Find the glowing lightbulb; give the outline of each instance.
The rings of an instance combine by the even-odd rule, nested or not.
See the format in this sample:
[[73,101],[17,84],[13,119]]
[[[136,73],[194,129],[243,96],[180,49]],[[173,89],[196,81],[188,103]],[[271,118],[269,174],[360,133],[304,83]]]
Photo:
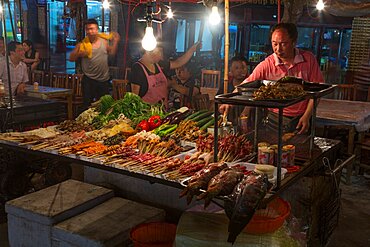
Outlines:
[[171,7],[169,7],[167,14],[168,19],[169,18],[173,18],[173,13]]
[[108,0],[104,0],[102,4],[102,7],[105,9],[109,9],[109,4]]
[[320,11],[324,9],[325,6],[323,0],[320,0],[318,1],[316,6],[317,10],[321,10]]
[[212,9],[211,13],[209,17],[209,20],[210,24],[215,25],[219,24],[221,19],[221,18],[218,12],[218,8],[217,6],[213,6]]
[[150,51],[154,50],[157,44],[157,42],[153,32],[153,28],[151,27],[146,27],[145,32],[145,34],[142,40],[142,46],[146,51]]

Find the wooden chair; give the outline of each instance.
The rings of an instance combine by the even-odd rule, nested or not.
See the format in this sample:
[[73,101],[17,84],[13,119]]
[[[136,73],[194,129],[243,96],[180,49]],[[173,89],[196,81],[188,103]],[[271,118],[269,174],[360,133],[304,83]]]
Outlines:
[[370,83],[369,85],[361,84],[355,84],[356,86],[355,100],[358,101],[365,101],[370,102],[370,89],[369,91]]
[[131,72],[131,68],[127,67],[125,70],[124,80],[125,78],[125,80],[129,80],[130,78],[129,79]]
[[216,70],[202,70],[201,76],[200,89],[201,94],[205,94],[209,95],[209,101],[213,101],[215,96],[219,90],[221,77],[221,72]]
[[357,90],[356,87],[358,87],[354,84],[338,84],[333,94],[335,99],[344,100],[352,100],[350,101],[356,100],[356,94]]
[[355,143],[355,151],[356,157],[355,168],[356,174],[358,174],[362,173],[362,169],[366,170],[370,170],[370,132],[366,132],[368,133],[363,134],[359,137],[360,139],[359,141]]
[[113,79],[112,82],[112,88],[113,86],[112,94],[114,99],[117,100],[122,99],[127,91],[128,80],[122,79]]
[[197,94],[199,95],[194,95],[192,99],[192,103],[195,110],[198,111],[204,109],[210,109],[210,99],[208,94]]
[[43,86],[44,84],[44,71],[39,70],[36,70],[32,71],[29,79],[31,84],[35,83],[33,82],[38,82],[40,86]]
[[202,70],[201,75],[201,87],[213,88],[217,88],[217,90],[220,86],[221,74],[221,72],[217,70]]
[[70,83],[69,80],[73,79],[67,74],[65,73],[52,73],[51,78],[51,87],[60,88],[70,88],[68,87]]
[[82,105],[83,105],[82,83],[82,80],[83,74],[73,74],[72,77],[72,88],[71,86],[72,92],[72,104],[74,116],[76,116],[79,111],[78,112],[78,107]]

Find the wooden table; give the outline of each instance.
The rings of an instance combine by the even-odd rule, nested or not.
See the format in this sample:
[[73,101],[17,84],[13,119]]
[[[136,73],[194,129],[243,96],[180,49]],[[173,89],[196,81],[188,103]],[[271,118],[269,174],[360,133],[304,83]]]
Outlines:
[[[353,155],[354,151],[354,145],[356,132],[359,134],[357,139],[361,140],[363,138],[363,134],[370,128],[370,102],[354,101],[341,100],[329,99],[322,98],[319,103],[317,109],[316,120],[316,124],[320,126],[338,126],[345,129],[349,129],[348,146],[348,153]],[[352,167],[349,167],[349,171],[347,173],[347,183],[350,183],[350,177],[352,173]]]
[[32,97],[47,99],[61,97],[65,97],[67,101],[67,109],[68,119],[72,120],[73,119],[72,98],[72,91],[71,89],[61,88],[56,88],[43,86],[39,86],[36,90],[33,85],[27,85],[25,89],[26,95]]

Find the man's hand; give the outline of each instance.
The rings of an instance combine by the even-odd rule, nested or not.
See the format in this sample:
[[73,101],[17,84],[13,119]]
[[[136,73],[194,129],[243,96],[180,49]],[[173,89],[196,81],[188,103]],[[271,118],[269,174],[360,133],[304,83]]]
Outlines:
[[223,114],[226,112],[227,115],[230,109],[231,109],[232,105],[226,104],[222,104],[221,106],[220,104],[219,111],[222,115]]
[[17,88],[16,89],[16,95],[23,94],[25,93],[25,87],[26,87],[25,83],[21,82],[23,83],[18,84]]
[[199,51],[202,47],[202,42],[200,41],[195,43],[194,44],[192,47],[194,53],[199,47]]
[[310,121],[310,117],[308,117],[304,115],[299,119],[299,121],[296,127],[297,130],[300,129],[298,133],[298,134],[302,134],[307,132],[310,126],[309,119]]
[[118,43],[120,41],[120,37],[119,33],[116,32],[112,32],[112,36],[113,34],[112,38],[112,42]]
[[77,51],[76,53],[77,57],[81,58],[86,57],[87,57],[88,54],[87,51],[81,51],[80,48],[81,44],[79,42],[76,47],[76,51]]

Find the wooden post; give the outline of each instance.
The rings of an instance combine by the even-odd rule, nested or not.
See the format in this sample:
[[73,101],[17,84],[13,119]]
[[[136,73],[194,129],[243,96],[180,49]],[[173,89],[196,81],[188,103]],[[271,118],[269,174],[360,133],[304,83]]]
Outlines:
[[225,53],[224,60],[224,91],[225,95],[227,93],[228,85],[228,68],[229,50],[229,0],[225,0],[225,50],[224,55]]

